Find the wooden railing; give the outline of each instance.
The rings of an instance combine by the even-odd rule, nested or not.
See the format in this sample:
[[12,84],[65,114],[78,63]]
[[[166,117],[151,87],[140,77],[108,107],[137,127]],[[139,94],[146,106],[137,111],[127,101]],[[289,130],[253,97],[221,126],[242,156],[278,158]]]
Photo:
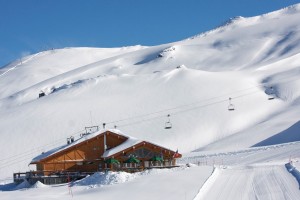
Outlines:
[[[98,171],[94,171],[90,172],[70,171],[66,170],[58,171],[49,171],[46,170],[42,171],[36,171],[22,172],[14,173],[13,178],[15,183],[20,183],[26,180],[32,184],[38,181],[47,184],[51,184],[66,183],[70,181],[81,179]],[[168,168],[179,167],[172,161],[143,161],[139,163],[131,163],[109,164],[105,164],[98,170],[101,171],[120,171],[133,172],[142,171],[146,169],[159,168]]]
[[[23,172],[15,173],[13,174],[13,178],[15,183],[20,183],[26,180],[30,183],[33,184],[38,181],[39,181],[46,184],[50,184],[67,183],[67,182],[76,180],[81,179],[85,177],[94,173],[95,172],[85,172],[65,171],[30,171],[28,172]],[[46,173],[49,175],[44,175]]]

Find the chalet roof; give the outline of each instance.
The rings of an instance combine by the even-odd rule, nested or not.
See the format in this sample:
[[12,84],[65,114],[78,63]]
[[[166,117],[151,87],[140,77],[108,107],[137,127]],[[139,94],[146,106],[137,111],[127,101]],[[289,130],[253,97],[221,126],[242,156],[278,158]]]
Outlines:
[[139,144],[142,143],[147,143],[160,148],[171,151],[171,152],[175,153],[176,152],[172,150],[162,146],[156,144],[151,142],[140,140],[137,139],[133,137],[129,136],[128,135],[128,139],[121,144],[115,147],[104,152],[102,156],[103,158],[107,158],[112,156],[129,148]]
[[115,147],[104,152],[105,153],[101,156],[104,158],[109,157],[115,154],[124,150],[142,142],[142,141],[132,137],[128,137],[128,139],[126,141],[119,145]]
[[[117,146],[112,148],[105,151],[102,156],[103,158],[107,158],[125,150],[138,144],[142,142],[147,142],[145,141],[139,140],[133,137],[127,135],[116,129],[104,129],[102,130],[88,134],[82,137],[77,139],[73,142],[69,144],[66,144],[48,151],[43,153],[36,157],[32,159],[31,164],[35,163],[47,158],[47,157],[51,156],[60,152],[71,148],[79,144],[89,140],[98,136],[106,132],[110,132],[124,137],[127,138],[124,142]],[[148,142],[147,143],[169,150],[173,152],[173,151],[164,147]]]
[[32,159],[31,163],[33,163],[38,162],[50,156],[60,152],[64,150],[66,150],[76,145],[91,139],[104,133],[108,131],[125,137],[128,138],[130,138],[131,137],[124,134],[120,131],[116,129],[105,129],[92,133],[86,135],[77,139],[75,139],[75,141],[69,144],[65,144],[61,146],[50,150],[39,155]]

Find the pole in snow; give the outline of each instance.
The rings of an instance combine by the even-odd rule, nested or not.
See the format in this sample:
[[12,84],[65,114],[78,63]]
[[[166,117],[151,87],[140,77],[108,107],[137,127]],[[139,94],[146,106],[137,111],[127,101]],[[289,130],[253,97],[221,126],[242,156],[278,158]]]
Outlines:
[[68,185],[69,193],[72,197],[73,199],[73,195],[72,191],[70,177],[68,172]]

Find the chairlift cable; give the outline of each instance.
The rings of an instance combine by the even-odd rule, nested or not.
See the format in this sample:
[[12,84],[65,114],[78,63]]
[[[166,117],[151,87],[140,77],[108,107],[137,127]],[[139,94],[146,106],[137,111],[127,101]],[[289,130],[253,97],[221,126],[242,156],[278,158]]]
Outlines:
[[[161,110],[153,112],[140,115],[133,116],[131,117],[125,118],[118,120],[108,122],[107,124],[116,124],[120,122],[133,120],[133,119],[145,117],[158,114],[161,113],[165,113],[169,111],[180,109],[182,107],[188,107],[204,102],[208,102],[212,100],[217,99],[224,97],[232,96],[235,94],[245,91],[260,87],[269,85],[270,84],[262,83],[254,86],[239,90],[229,93],[223,95],[217,96],[203,100],[197,101],[192,103],[181,105],[174,107]],[[288,78],[290,77],[285,77],[281,79],[278,79],[277,82]],[[296,80],[290,80],[286,82],[291,82]],[[259,91],[255,91],[255,93],[257,92],[261,92]],[[247,93],[246,95],[248,95]]]
[[[24,151],[21,153],[12,155],[8,157],[1,159],[0,162],[3,161],[16,157],[21,157],[25,154],[26,155],[28,153],[40,151],[40,149],[42,149],[48,146],[54,146],[58,144],[58,142],[63,141],[65,141],[65,137],[63,138],[62,138],[52,141],[49,145],[49,143],[45,145],[43,145],[30,149],[26,151]],[[81,130],[79,131],[78,131],[74,134],[72,135],[76,136],[78,135],[83,131],[85,130]]]
[[[187,109],[174,112],[170,113],[170,114],[174,115],[178,115],[178,114],[190,111],[194,111],[193,110],[202,108],[225,102],[229,101],[227,100],[229,99],[226,99],[218,101],[208,104],[205,104],[197,106]],[[126,124],[120,125],[117,127],[124,127],[139,124],[147,121],[151,121],[156,119],[163,118],[166,116],[164,115],[161,115],[157,116],[141,120]],[[259,91],[254,91],[256,92],[253,92],[246,94],[234,97],[230,99],[235,99],[242,98],[242,97],[251,95],[258,92]]]
[[[226,96],[233,96],[230,94],[233,94],[253,89],[257,87],[269,85],[270,84],[262,83],[255,86],[240,90],[227,94],[222,95],[204,100],[203,100],[189,104],[182,105],[175,107],[162,110],[146,114],[131,117],[118,120],[109,122],[105,124],[109,124],[113,123],[117,124],[118,122],[127,121],[138,118],[149,116],[161,113],[168,111],[179,109],[183,107],[191,106],[197,104],[215,99]],[[45,146],[52,146],[57,145],[59,140],[60,141],[65,140],[65,137],[60,139],[56,140],[50,144],[40,146],[30,150],[24,152],[20,154],[16,154],[12,156],[2,159],[0,161],[8,160],[15,157],[25,157],[21,155],[30,155],[42,148],[45,148]],[[224,102],[229,100],[225,99],[227,100],[222,100],[211,103],[206,104],[197,106],[183,110],[178,111],[170,113],[173,115],[176,115],[180,113],[186,112],[197,109],[213,105]],[[120,127],[128,126],[133,125],[147,121],[149,121],[160,118],[165,117],[163,116],[154,116],[156,117],[149,118],[131,123],[121,125]],[[256,91],[254,92],[253,92],[237,96],[231,99],[236,99],[256,93],[261,91]],[[281,81],[291,77],[284,77],[284,78],[276,80],[276,82]],[[7,167],[6,165],[2,166],[0,164],[0,169]],[[17,162],[13,162],[8,165],[9,166],[12,164],[18,163]],[[296,80],[290,80],[286,82],[291,82]],[[21,160],[22,161],[27,160],[27,158],[23,160]],[[72,134],[75,135],[81,134],[79,133],[77,134]],[[21,161],[19,160],[17,161],[19,162]],[[81,132],[85,130],[80,131]]]

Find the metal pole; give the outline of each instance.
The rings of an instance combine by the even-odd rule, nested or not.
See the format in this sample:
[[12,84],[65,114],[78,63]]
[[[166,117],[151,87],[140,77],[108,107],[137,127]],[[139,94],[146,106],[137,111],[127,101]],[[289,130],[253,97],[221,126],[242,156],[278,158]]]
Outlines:
[[106,141],[106,133],[104,131],[104,152],[105,152],[107,148]]

